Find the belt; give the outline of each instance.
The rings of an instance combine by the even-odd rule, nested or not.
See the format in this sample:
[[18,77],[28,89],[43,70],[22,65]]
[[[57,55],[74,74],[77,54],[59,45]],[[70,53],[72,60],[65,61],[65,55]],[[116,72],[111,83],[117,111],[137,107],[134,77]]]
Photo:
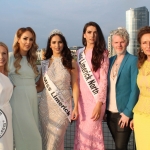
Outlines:
[[118,112],[112,112],[108,110],[105,112],[112,114],[121,114]]
[[116,118],[120,117],[120,112],[112,112],[108,110],[106,111],[107,115],[108,115],[112,117],[116,117],[114,118],[118,117]]

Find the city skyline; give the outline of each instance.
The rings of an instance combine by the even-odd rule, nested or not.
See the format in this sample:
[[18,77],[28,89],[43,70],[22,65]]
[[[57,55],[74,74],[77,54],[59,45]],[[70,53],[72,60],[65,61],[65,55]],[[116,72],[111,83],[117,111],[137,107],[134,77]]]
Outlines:
[[[129,35],[129,45],[127,46],[127,50],[130,54],[137,55],[138,50],[139,46],[139,45],[137,41],[137,34],[139,29],[144,26],[148,26],[149,24],[149,12],[147,8],[145,7],[140,7],[136,8],[130,8],[130,9],[126,11],[126,30],[128,31]],[[112,30],[109,35],[108,38],[108,45],[109,57],[114,56],[115,54],[114,48],[112,46],[112,40],[113,30]],[[118,29],[120,28],[119,26]]]
[[137,41],[137,34],[139,29],[144,26],[148,26],[149,24],[149,12],[147,8],[145,7],[140,7],[133,9],[134,8],[130,8],[130,9],[126,11],[126,28],[129,34],[129,44],[127,48],[128,52],[134,55],[137,55],[138,50],[139,46],[138,42]]
[[0,41],[2,41],[8,45],[10,51],[12,51],[12,46],[13,40],[15,33],[20,27],[24,27],[31,26],[36,33],[37,37],[37,44],[39,45],[39,49],[46,47],[47,39],[51,30],[57,28],[61,30],[65,36],[68,43],[68,47],[75,46],[82,46],[82,31],[84,24],[90,21],[94,21],[99,24],[103,32],[105,38],[107,43],[107,38],[109,35],[110,31],[115,29],[119,27],[126,27],[125,18],[125,13],[128,9],[146,6],[150,10],[150,0],[143,0],[142,2],[139,0],[131,0],[133,1],[125,0],[112,0],[114,1],[104,0],[95,1],[89,0],[82,0],[55,0],[57,1],[47,0],[44,1],[40,0],[35,0],[37,1],[31,0],[22,1],[16,0],[10,1],[0,0],[1,9],[0,10],[1,21],[0,28]]
[[109,57],[111,57],[115,55],[115,52],[113,47],[112,46],[112,42],[113,30],[109,33],[111,34],[108,36],[108,45]]

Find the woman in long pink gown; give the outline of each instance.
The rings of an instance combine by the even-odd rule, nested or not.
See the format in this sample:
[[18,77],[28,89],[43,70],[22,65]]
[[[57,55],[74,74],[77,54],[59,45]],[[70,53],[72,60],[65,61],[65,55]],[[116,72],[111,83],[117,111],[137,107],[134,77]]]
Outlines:
[[[109,63],[108,56],[108,51],[106,50],[106,46],[102,31],[101,30],[98,24],[94,22],[90,22],[84,25],[82,40],[84,46],[86,46],[82,49],[78,50],[79,75],[80,99],[79,97],[79,117],[76,123],[75,137],[74,146],[74,150],[104,150],[104,144],[102,126],[102,119],[105,111],[105,107],[107,86],[107,75]],[[85,65],[80,66],[79,54],[84,53],[85,58],[89,67],[89,68],[93,74],[94,77],[98,84],[97,84],[99,88],[98,91],[97,95],[94,97],[83,76],[82,73],[87,77],[88,75],[86,74],[84,69],[82,67]]]

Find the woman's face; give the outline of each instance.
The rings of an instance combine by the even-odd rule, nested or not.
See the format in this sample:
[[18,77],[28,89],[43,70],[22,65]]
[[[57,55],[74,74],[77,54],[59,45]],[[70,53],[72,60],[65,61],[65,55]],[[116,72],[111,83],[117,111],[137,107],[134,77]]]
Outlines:
[[86,32],[84,33],[84,37],[86,40],[87,44],[95,44],[97,36],[97,31],[96,27],[92,26],[88,26],[86,29]]
[[148,34],[144,34],[141,38],[141,48],[145,54],[146,54],[149,59],[150,57],[150,33],[146,33]]
[[32,33],[29,31],[25,31],[27,32],[24,32],[21,36],[18,41],[21,55],[26,55],[29,50],[31,49],[33,42],[33,38],[34,38]]
[[54,35],[51,40],[50,43],[50,48],[51,48],[53,52],[53,56],[61,56],[61,53],[63,49],[64,45],[62,40],[59,35]]
[[0,46],[0,67],[4,67],[8,60],[8,53],[6,48],[2,46]]

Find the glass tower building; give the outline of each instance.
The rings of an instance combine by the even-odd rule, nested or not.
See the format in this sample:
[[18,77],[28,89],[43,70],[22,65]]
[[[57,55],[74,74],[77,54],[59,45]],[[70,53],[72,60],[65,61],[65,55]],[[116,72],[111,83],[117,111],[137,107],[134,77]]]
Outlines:
[[148,26],[149,24],[149,12],[147,8],[145,7],[140,7],[138,8],[133,9],[131,7],[129,11],[128,9],[126,12],[126,28],[128,32],[130,37],[129,44],[127,48],[128,52],[134,55],[137,55],[138,48],[139,46],[137,40],[137,33],[140,28],[144,26]]
[[109,57],[111,57],[115,55],[114,48],[113,50],[112,43],[112,32],[114,31],[111,31],[109,36],[108,37],[108,45]]

